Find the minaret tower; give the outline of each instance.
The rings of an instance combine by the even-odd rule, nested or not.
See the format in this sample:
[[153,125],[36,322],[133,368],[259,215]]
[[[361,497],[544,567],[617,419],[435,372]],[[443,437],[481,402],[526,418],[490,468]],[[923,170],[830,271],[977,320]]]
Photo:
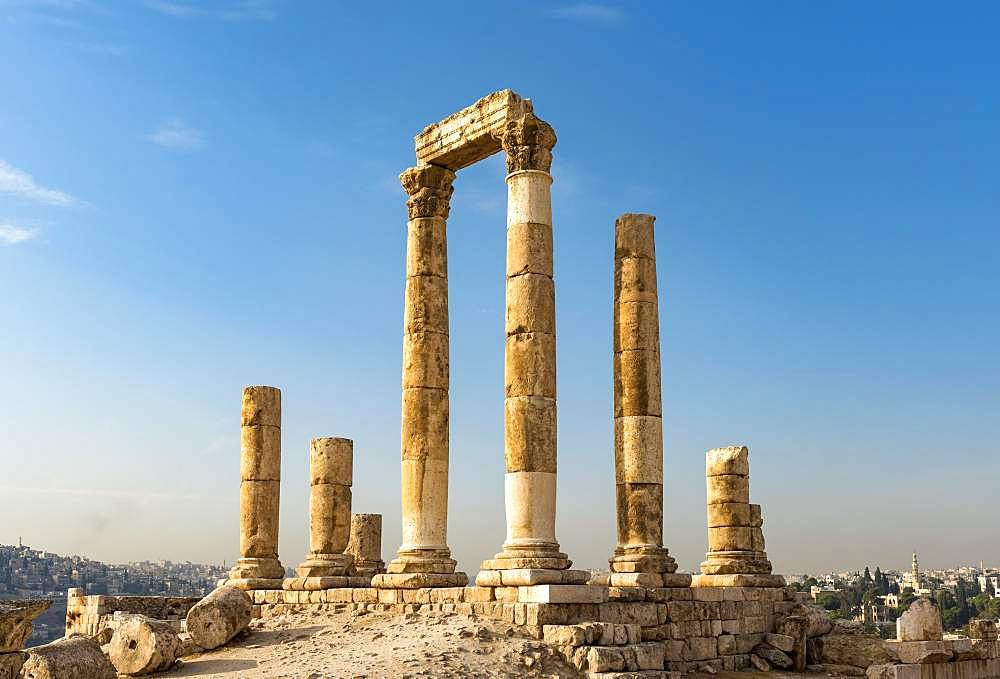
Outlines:
[[920,580],[919,570],[918,555],[914,550],[912,557],[912,579],[914,584],[914,588],[919,590]]

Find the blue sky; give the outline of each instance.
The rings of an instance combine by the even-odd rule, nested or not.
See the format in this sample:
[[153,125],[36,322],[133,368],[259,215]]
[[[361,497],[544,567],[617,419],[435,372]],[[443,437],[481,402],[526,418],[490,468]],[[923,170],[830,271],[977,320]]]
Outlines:
[[[243,384],[276,384],[285,394],[281,558],[296,566],[307,551],[307,441],[322,434],[355,439],[355,509],[385,514],[384,558],[399,545],[399,391],[406,212],[397,173],[414,163],[412,138],[422,127],[505,86],[530,99],[559,135],[553,168],[559,376],[559,539],[579,567],[600,567],[614,546],[611,380],[611,283],[614,217],[625,211],[656,214],[666,433],[666,542],[684,569],[695,569],[705,550],[703,451],[742,442],[751,447],[753,500],[763,503],[769,552],[779,573],[907,564],[914,548],[928,567],[1000,560],[996,507],[1000,309],[1000,92],[994,4],[846,3],[367,3],[0,0],[0,498],[5,506],[0,542],[25,541],[51,550],[113,560],[153,558],[229,562],[238,554],[238,407]],[[503,542],[502,380],[505,192],[501,156],[460,172],[449,222],[452,359],[451,547],[470,573]]]

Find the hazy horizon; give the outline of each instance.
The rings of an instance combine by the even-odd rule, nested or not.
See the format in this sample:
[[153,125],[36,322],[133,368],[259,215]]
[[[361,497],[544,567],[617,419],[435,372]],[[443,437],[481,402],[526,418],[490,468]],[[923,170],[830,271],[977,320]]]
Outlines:
[[[559,383],[557,538],[578,568],[604,568],[615,545],[611,357],[613,224],[623,211],[656,214],[665,433],[665,543],[684,571],[696,569],[706,550],[704,452],[721,445],[750,447],[752,500],[763,505],[768,553],[777,574],[906,567],[915,548],[924,568],[1000,562],[1000,532],[990,513],[1000,466],[994,448],[1000,409],[1000,209],[1000,92],[993,85],[1000,62],[991,31],[1000,8],[985,3],[941,10],[917,5],[648,5],[625,2],[377,7],[238,0],[205,3],[0,0],[0,90],[0,237],[0,540],[108,561],[155,560],[231,563],[238,555],[239,407],[244,384],[280,386],[284,414],[280,559],[294,568],[307,554],[308,441],[326,434],[354,438],[354,511],[383,513],[383,558],[389,562],[400,543],[399,419],[406,208],[397,174],[414,163],[413,134],[492,91],[508,87],[529,98],[559,136],[552,167]],[[504,538],[503,473],[504,162],[499,155],[459,173],[448,224],[451,343],[450,547],[468,574],[498,551]]]

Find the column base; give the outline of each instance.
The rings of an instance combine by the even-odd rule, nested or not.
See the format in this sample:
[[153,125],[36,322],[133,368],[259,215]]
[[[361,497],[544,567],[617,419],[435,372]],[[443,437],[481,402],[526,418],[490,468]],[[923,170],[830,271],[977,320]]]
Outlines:
[[229,573],[230,580],[253,579],[275,579],[282,580],[285,576],[285,569],[276,557],[240,557]]
[[769,587],[778,588],[785,587],[786,583],[785,579],[782,575],[760,574],[742,574],[708,575],[694,575],[690,587]]
[[378,589],[417,589],[441,587],[468,587],[469,581],[467,574],[463,572],[441,573],[413,572],[405,572],[403,573],[384,573],[375,575],[371,581],[371,586]]
[[218,586],[227,586],[232,587],[246,591],[257,590],[279,590],[283,589],[283,579],[247,578],[230,578],[228,579],[219,581]]
[[296,568],[296,572],[299,578],[345,576],[354,575],[354,564],[352,555],[342,554],[311,553],[301,565]]
[[752,551],[727,551],[725,552],[707,552],[705,561],[700,565],[701,573],[707,575],[730,575],[743,574],[766,575],[772,573],[772,565],[764,552]]
[[458,563],[450,555],[450,549],[416,549],[414,550],[400,550],[396,558],[389,563],[386,569],[388,574],[404,574],[417,573],[440,574],[454,574]]
[[370,578],[377,574],[386,572],[386,566],[383,560],[355,560],[355,574],[360,577],[365,577]]
[[620,546],[616,548],[613,557],[609,559],[610,569],[614,573],[644,573],[671,574],[677,572],[677,563],[666,548],[644,545],[639,546]]

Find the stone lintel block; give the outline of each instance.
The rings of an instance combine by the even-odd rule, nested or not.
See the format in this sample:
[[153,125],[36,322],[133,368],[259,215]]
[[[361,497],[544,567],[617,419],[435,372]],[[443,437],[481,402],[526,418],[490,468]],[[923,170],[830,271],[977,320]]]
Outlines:
[[353,482],[353,441],[347,438],[327,437],[313,438],[310,443],[310,485],[329,484],[338,484],[346,486],[351,486]]
[[506,281],[506,297],[505,330],[507,336],[529,333],[544,333],[555,336],[555,295],[553,278],[547,275],[532,273],[524,273],[515,275],[508,274]]
[[618,303],[642,301],[647,302],[658,303],[655,259],[645,258],[627,257],[616,259],[614,277],[614,300]]
[[281,431],[279,427],[268,425],[246,425],[241,427],[241,480],[246,481],[255,480],[280,480],[281,454]]
[[281,394],[279,388],[268,386],[248,386],[243,389],[242,396],[241,426],[266,425],[277,427],[281,427]]
[[556,343],[554,334],[543,332],[527,332],[507,336],[505,347],[505,360],[504,367],[505,393],[507,397],[528,396],[556,397]]
[[708,523],[708,528],[735,526],[749,527],[751,524],[751,505],[744,503],[715,503],[707,505]]
[[526,222],[510,224],[507,230],[507,248],[506,273],[508,277],[518,276],[522,274],[536,274],[553,278],[553,252],[552,229],[551,225]]
[[556,450],[556,402],[554,398],[541,396],[517,396],[505,398],[504,407],[505,423],[504,430],[506,471],[511,472],[528,471],[556,473]]
[[639,213],[625,213],[618,217],[615,223],[615,258],[643,257],[655,260],[654,215]]
[[742,587],[765,588],[783,588],[786,584],[784,577],[780,575],[754,574],[736,574],[716,575],[702,574],[693,576],[691,586],[696,587]]
[[429,332],[449,335],[448,278],[436,276],[409,276],[406,281],[404,303],[404,334],[409,334]]
[[708,528],[708,543],[710,552],[725,551],[729,551],[752,550],[751,539],[751,528],[740,526],[726,526],[724,527],[712,527]]
[[402,396],[402,460],[437,460],[447,462],[449,446],[449,402],[447,389],[417,387],[404,389]]
[[658,352],[646,349],[616,352],[613,359],[614,411],[615,418],[621,418],[625,416],[662,416],[661,383],[661,360]]
[[618,302],[614,308],[613,327],[614,331],[613,342],[613,352],[640,350],[645,350],[660,354],[658,307],[657,303],[645,301]]
[[749,476],[749,451],[747,447],[741,445],[716,448],[706,452],[706,476],[733,475]]
[[626,548],[631,545],[646,545],[661,546],[663,521],[662,515],[663,497],[663,485],[658,483],[618,483],[616,487],[616,518],[619,547]]
[[447,253],[446,220],[442,217],[419,217],[408,221],[406,276],[433,276],[447,279]]
[[402,385],[404,389],[418,387],[447,390],[449,386],[449,336],[436,332],[405,333],[403,340],[403,360]]
[[523,117],[532,111],[531,103],[511,90],[505,89],[488,95],[469,106],[423,129],[415,138],[416,157],[418,162],[439,165],[455,171],[480,161],[501,150],[498,133],[504,129],[508,121]]
[[462,572],[448,573],[388,573],[375,575],[372,579],[371,585],[378,589],[416,589],[436,587],[464,587],[468,585],[468,575]]
[[615,483],[663,484],[663,434],[661,417],[648,415],[636,416],[615,417],[614,424],[615,452]]
[[598,586],[586,585],[573,585],[543,584],[542,585],[526,586],[518,587],[518,601],[526,603],[580,603],[584,604],[605,603],[608,599],[607,588]]
[[708,504],[734,503],[749,504],[749,477],[740,475],[720,475],[706,477]]

